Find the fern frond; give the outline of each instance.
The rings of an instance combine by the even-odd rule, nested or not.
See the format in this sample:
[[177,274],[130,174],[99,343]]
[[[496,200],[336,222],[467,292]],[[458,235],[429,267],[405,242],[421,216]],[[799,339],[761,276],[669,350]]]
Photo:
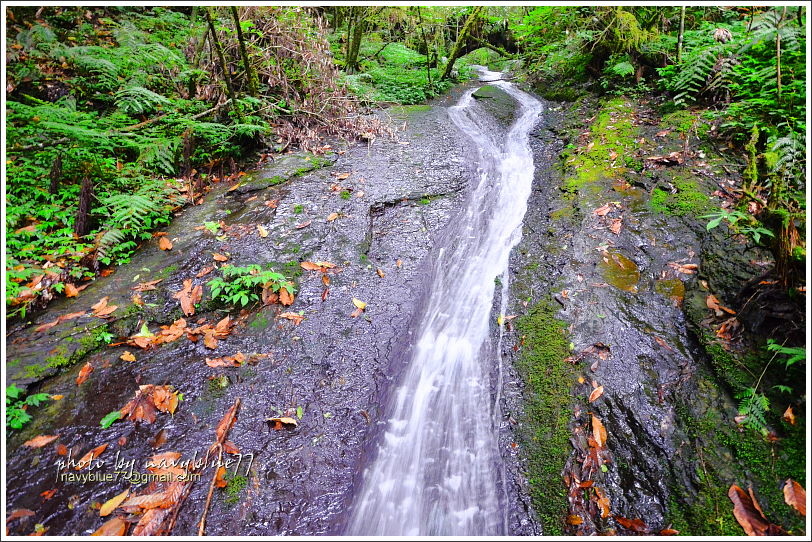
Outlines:
[[148,89],[138,86],[131,86],[117,92],[115,96],[116,105],[124,114],[133,115],[147,114],[153,112],[160,105],[167,105],[171,103],[169,99]]
[[119,229],[111,229],[106,231],[98,241],[96,257],[101,260],[109,256],[111,249],[125,241],[127,237],[126,233]]

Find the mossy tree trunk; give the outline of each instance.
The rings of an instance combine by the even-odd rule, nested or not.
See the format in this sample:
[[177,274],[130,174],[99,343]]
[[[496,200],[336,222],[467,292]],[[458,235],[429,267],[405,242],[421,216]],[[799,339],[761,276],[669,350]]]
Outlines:
[[449,77],[453,69],[455,61],[460,57],[464,47],[473,28],[485,8],[484,6],[476,6],[472,10],[458,35],[452,50],[441,79],[445,80]]
[[248,83],[248,94],[253,97],[258,97],[258,82],[256,73],[251,64],[245,43],[245,41],[240,22],[240,18],[236,6],[231,6],[231,13],[234,20],[237,34],[239,47]]
[[232,82],[230,77],[228,65],[226,61],[222,46],[218,38],[211,13],[211,8],[206,7],[205,14],[209,29],[210,42],[217,55],[220,66],[223,73],[223,78],[226,85],[227,91],[239,121],[242,122],[242,117],[241,113]]

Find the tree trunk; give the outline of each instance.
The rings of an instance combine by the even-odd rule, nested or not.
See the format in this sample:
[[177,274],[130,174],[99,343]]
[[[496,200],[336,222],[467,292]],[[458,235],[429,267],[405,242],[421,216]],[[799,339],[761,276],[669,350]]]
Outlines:
[[62,153],[58,151],[49,174],[50,179],[49,194],[54,195],[58,192],[62,176]]
[[209,27],[209,33],[212,45],[217,55],[221,68],[229,97],[231,99],[234,109],[239,121],[242,122],[242,116],[236,97],[221,44],[217,36],[209,6],[205,10],[206,19]]
[[677,48],[677,64],[681,63],[682,59],[682,55],[684,32],[684,26],[686,10],[686,6],[682,6],[681,9]]
[[484,6],[476,6],[469,15],[457,37],[457,39],[453,47],[448,61],[441,79],[445,80],[449,77],[456,61],[460,56],[466,42],[474,24],[484,9]]
[[93,188],[92,182],[89,176],[85,176],[82,181],[74,229],[77,236],[82,237],[88,234],[90,230],[90,210]]
[[355,73],[358,69],[358,58],[361,40],[363,36],[364,26],[364,7],[358,5],[356,8],[354,23],[351,29],[348,28],[348,44],[347,53],[345,61],[345,67],[348,73]]
[[258,97],[258,83],[256,74],[251,65],[245,43],[244,36],[242,32],[239,15],[236,6],[231,6],[231,12],[235,23],[239,46],[240,52],[243,62],[248,82],[248,94],[253,97]]
[[434,86],[432,82],[431,75],[430,49],[428,41],[426,37],[425,30],[421,13],[419,5],[417,8],[417,12],[423,40],[426,51],[426,69],[428,85],[431,90],[434,91]]

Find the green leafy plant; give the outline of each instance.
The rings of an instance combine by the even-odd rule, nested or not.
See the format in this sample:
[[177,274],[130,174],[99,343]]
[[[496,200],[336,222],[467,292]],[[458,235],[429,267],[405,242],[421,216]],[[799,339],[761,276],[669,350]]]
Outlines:
[[239,305],[243,306],[259,301],[262,290],[266,289],[273,292],[279,292],[282,288],[292,295],[296,290],[294,284],[283,275],[270,269],[263,270],[259,265],[254,264],[244,267],[239,267],[228,265],[222,268],[222,277],[215,278],[208,282],[212,299],[230,305]]
[[796,363],[804,363],[806,359],[806,349],[803,347],[787,347],[778,343],[772,339],[767,339],[767,349],[772,352],[785,355],[784,363],[786,368],[788,368]]
[[28,407],[33,406],[38,406],[51,397],[46,393],[41,393],[29,395],[23,398],[24,390],[18,387],[14,384],[12,384],[6,388],[6,426],[13,429],[19,429],[32,420],[32,416],[27,411]]
[[770,409],[770,400],[762,393],[757,392],[755,388],[747,388],[735,396],[740,400],[738,407],[739,416],[743,416],[742,424],[760,433],[767,435],[767,429],[766,414]]
[[[774,237],[774,233],[768,229],[761,226],[755,218],[745,213],[735,210],[720,209],[718,212],[705,215],[698,218],[712,219],[706,225],[707,232],[719,226],[723,221],[727,222],[732,230],[752,238],[757,243],[761,243],[761,236]],[[745,225],[738,224],[743,221]]]

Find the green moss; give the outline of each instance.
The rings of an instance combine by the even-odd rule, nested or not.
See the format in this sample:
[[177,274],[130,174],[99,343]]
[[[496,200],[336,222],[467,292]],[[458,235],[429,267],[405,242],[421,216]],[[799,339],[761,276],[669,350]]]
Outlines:
[[255,329],[263,329],[268,327],[269,322],[267,318],[264,314],[259,314],[248,324],[250,328]]
[[550,219],[554,221],[559,221],[559,220],[572,218],[574,215],[574,206],[565,206],[550,213]]
[[666,129],[672,129],[679,133],[683,137],[690,134],[697,134],[702,137],[708,130],[707,123],[697,114],[689,110],[681,109],[662,116],[661,126]]
[[564,180],[563,187],[565,192],[574,193],[585,189],[593,193],[600,190],[592,185],[601,180],[618,178],[628,171],[626,167],[615,167],[618,157],[629,156],[638,147],[636,142],[638,130],[632,123],[634,110],[623,97],[618,97],[606,102],[589,129],[588,144],[564,161],[574,172]]
[[711,212],[715,208],[710,201],[709,197],[701,190],[698,180],[684,175],[675,175],[672,180],[676,193],[671,193],[658,187],[653,190],[650,203],[653,210],[659,213],[675,216],[697,216]]
[[154,275],[157,280],[158,278],[163,279],[167,278],[171,274],[178,270],[178,265],[174,264],[163,268]]
[[400,105],[392,107],[390,110],[393,114],[406,114],[418,112],[423,112],[431,110],[431,106],[426,104],[416,104],[414,105]]
[[345,200],[349,200],[351,197],[351,193],[347,190],[342,190],[340,194],[341,199]]
[[283,183],[288,179],[285,177],[280,175],[276,175],[269,178],[268,181],[272,187]]
[[569,355],[568,341],[565,336],[566,324],[555,317],[556,307],[551,300],[545,300],[535,305],[529,314],[516,320],[516,325],[524,344],[517,362],[517,367],[526,385],[525,392],[526,396],[524,422],[520,425],[519,436],[524,453],[527,459],[527,474],[533,506],[543,524],[545,535],[562,535],[568,506],[566,489],[562,480],[562,472],[570,451],[568,423],[572,417],[570,387],[573,380],[574,368],[563,360]]
[[208,392],[210,397],[216,399],[220,398],[224,396],[226,392],[226,388],[230,385],[230,381],[227,376],[221,375],[208,381]]
[[240,500],[241,494],[248,484],[248,477],[241,475],[236,475],[229,472],[225,477],[227,484],[224,489],[226,495],[225,502],[226,504],[233,505],[237,504]]
[[38,379],[42,377],[46,372],[46,368],[38,364],[33,364],[25,367],[23,371],[23,377],[29,379]]
[[295,204],[293,210],[294,214],[301,214],[303,211],[304,210],[303,205],[299,204]]

